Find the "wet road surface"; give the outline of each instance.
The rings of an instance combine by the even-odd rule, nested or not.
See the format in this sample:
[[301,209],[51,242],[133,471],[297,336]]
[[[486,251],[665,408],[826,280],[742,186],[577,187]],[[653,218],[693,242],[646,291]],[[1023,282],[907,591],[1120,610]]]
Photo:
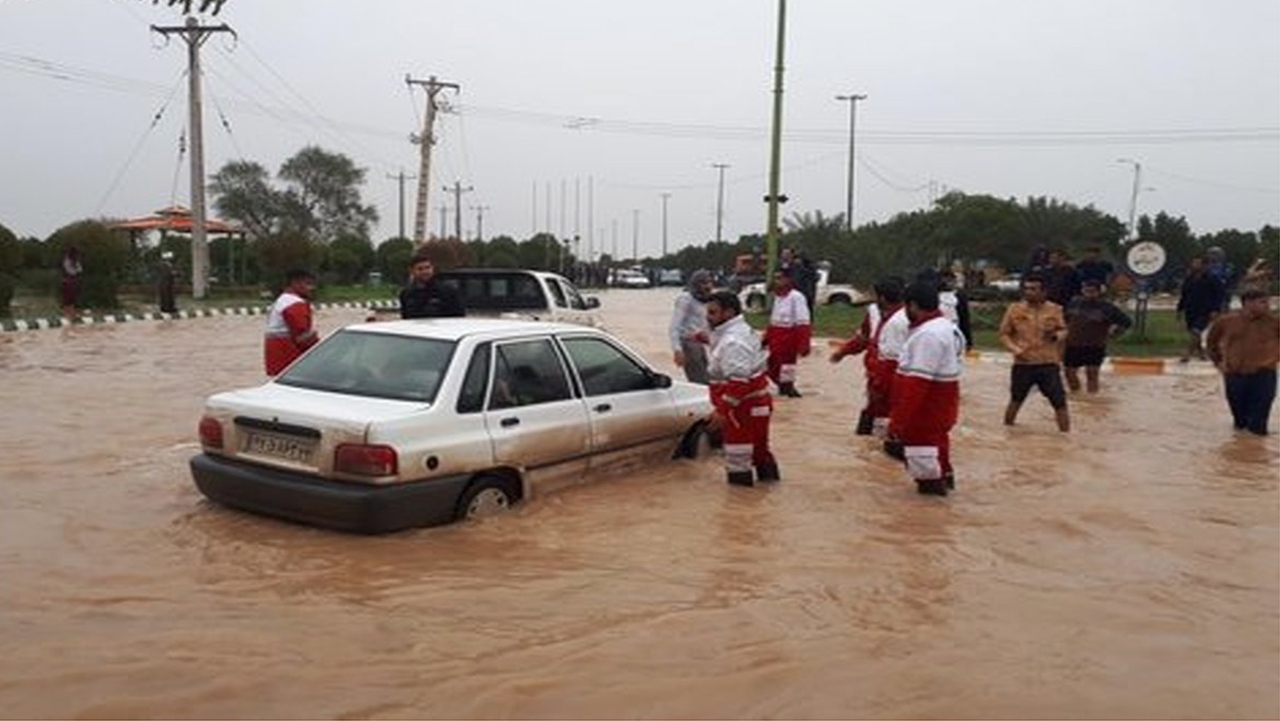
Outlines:
[[[1280,707],[1280,441],[1234,434],[1216,376],[1103,376],[1103,394],[1073,401],[1073,433],[1058,434],[1048,404],[1033,395],[1013,429],[1000,426],[1008,368],[987,362],[967,365],[960,427],[952,438],[960,490],[949,499],[919,498],[899,467],[851,432],[862,383],[860,358],[833,367],[817,354],[801,363],[799,400],[779,399],[772,433],[784,480],[776,488],[730,489],[714,460],[668,462],[545,497],[494,520],[378,537],[342,535],[226,510],[202,499],[186,471],[204,396],[261,381],[260,317],[224,317],[13,333],[0,336],[0,649],[0,717],[282,717],[1045,718],[1277,718]],[[664,370],[672,370],[664,339],[671,290],[602,293],[606,325]],[[325,310],[317,318],[322,332],[363,318],[358,310]]]

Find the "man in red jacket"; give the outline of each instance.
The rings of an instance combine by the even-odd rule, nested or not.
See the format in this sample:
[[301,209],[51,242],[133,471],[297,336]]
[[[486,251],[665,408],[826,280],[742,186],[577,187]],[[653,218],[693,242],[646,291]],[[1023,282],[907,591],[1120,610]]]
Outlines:
[[765,344],[768,349],[768,375],[778,387],[780,395],[797,398],[802,396],[795,387],[798,356],[809,356],[811,335],[811,316],[807,301],[804,296],[794,285],[794,267],[777,271],[773,279],[775,296],[769,324],[765,333]]
[[312,324],[312,312],[310,301],[315,289],[315,277],[308,270],[291,270],[286,277],[286,287],[270,308],[264,340],[264,361],[267,375],[274,376],[282,372],[306,350],[318,341],[318,335]]
[[889,392],[878,349],[881,329],[885,320],[902,307],[901,301],[902,285],[898,279],[888,278],[875,284],[876,302],[868,306],[859,330],[852,338],[841,345],[830,355],[830,362],[837,363],[846,356],[864,353],[864,367],[866,383],[866,404],[860,415],[855,431],[857,435],[872,435],[875,419],[889,417]]
[[772,404],[766,372],[766,359],[755,333],[741,316],[741,303],[737,296],[728,291],[716,291],[706,305],[706,318],[712,329],[708,368],[710,397],[715,411],[711,425],[722,432],[724,461],[728,483],[743,486],[753,486],[753,467],[756,481],[768,482],[780,480],[779,468],[769,446],[769,429]]
[[889,425],[890,435],[902,442],[907,470],[921,494],[945,496],[954,486],[954,476],[949,453],[949,432],[957,421],[959,402],[959,380],[965,340],[958,328],[940,312],[937,286],[926,283],[913,283],[905,292],[906,311],[910,320],[910,332],[901,352],[893,388],[893,400]]

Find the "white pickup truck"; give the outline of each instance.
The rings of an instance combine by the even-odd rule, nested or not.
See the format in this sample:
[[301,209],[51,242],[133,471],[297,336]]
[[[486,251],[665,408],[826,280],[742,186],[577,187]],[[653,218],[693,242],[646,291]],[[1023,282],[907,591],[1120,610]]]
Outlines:
[[[584,296],[567,278],[550,272],[511,268],[457,268],[435,273],[436,281],[456,289],[461,299],[467,317],[500,317],[504,318],[564,322],[593,327],[601,326],[598,315],[599,299],[593,296]],[[398,313],[398,306],[381,307],[377,310],[386,313]]]
[[[849,285],[829,283],[831,265],[827,260],[818,263],[815,269],[818,276],[815,297],[815,305],[843,305],[848,306],[867,303],[871,300],[871,296]],[[765,283],[756,283],[745,287],[740,293],[740,298],[745,309],[756,312],[765,310],[767,306],[767,289]]]

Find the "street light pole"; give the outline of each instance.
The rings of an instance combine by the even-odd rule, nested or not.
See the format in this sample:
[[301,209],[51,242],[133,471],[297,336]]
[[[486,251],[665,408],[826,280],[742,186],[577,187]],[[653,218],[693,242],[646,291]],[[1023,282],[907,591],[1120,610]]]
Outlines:
[[1132,164],[1134,168],[1134,177],[1131,194],[1129,209],[1129,215],[1128,232],[1126,240],[1132,242],[1135,236],[1136,210],[1137,200],[1140,189],[1141,167],[1141,163],[1135,160],[1126,158],[1121,158],[1116,161],[1122,163]]
[[868,95],[862,94],[851,94],[849,95],[837,95],[836,100],[841,101],[848,101],[850,108],[849,145],[847,180],[847,198],[845,219],[846,223],[846,230],[852,231],[853,227],[854,192],[855,186],[855,139],[856,117],[856,105],[858,101],[866,99]]
[[667,211],[667,202],[672,193],[665,192],[661,194],[662,202],[662,255],[665,260],[668,253],[668,234]]
[[726,168],[731,167],[727,164],[720,163],[716,163],[711,166],[717,169],[719,178],[718,183],[716,220],[716,243],[722,242],[723,200],[724,202],[724,172]]

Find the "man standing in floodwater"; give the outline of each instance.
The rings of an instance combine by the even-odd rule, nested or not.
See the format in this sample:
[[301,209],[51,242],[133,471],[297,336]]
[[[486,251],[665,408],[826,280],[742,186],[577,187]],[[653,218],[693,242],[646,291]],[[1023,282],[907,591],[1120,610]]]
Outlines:
[[1100,367],[1106,355],[1107,342],[1120,335],[1132,325],[1132,320],[1119,307],[1102,297],[1103,285],[1095,277],[1082,281],[1081,295],[1070,302],[1064,311],[1065,320],[1067,324],[1067,335],[1063,363],[1068,386],[1072,392],[1080,391],[1079,367],[1085,367],[1087,393],[1093,394],[1098,392]]
[[766,357],[754,332],[741,316],[741,301],[729,291],[716,291],[706,305],[707,320],[712,329],[709,360],[710,394],[715,411],[711,430],[720,429],[723,440],[723,454],[728,484],[753,486],[753,468],[756,478],[763,482],[779,481],[780,477],[778,466],[769,448],[769,429],[772,407]]
[[312,325],[312,310],[310,301],[315,289],[315,276],[307,270],[297,269],[289,272],[286,277],[286,287],[270,308],[264,340],[264,363],[267,376],[277,376],[304,352],[318,341],[318,335]]
[[1065,391],[1062,384],[1060,364],[1063,344],[1067,333],[1062,308],[1055,303],[1047,301],[1042,278],[1037,274],[1026,277],[1023,282],[1024,300],[1010,305],[1001,321],[999,335],[1001,342],[1014,356],[1010,386],[1011,397],[1004,415],[1004,425],[1013,425],[1020,408],[1033,386],[1037,387],[1054,408],[1058,427],[1061,432],[1068,432],[1070,428],[1069,415]]
[[888,432],[902,443],[906,467],[920,494],[946,496],[955,484],[949,451],[949,432],[957,421],[959,405],[959,382],[966,341],[958,327],[939,310],[939,295],[936,282],[918,281],[907,288],[904,297],[911,330],[902,350],[894,387],[894,399]]
[[1256,435],[1266,435],[1269,416],[1277,391],[1277,366],[1280,362],[1280,318],[1270,311],[1266,293],[1259,289],[1250,289],[1241,294],[1242,309],[1218,317],[1208,329],[1206,344],[1208,355],[1223,374],[1226,395],[1236,430],[1245,430]]
[[714,287],[710,273],[705,270],[696,270],[690,276],[686,289],[676,297],[669,332],[674,364],[683,369],[687,379],[692,383],[708,384],[707,365],[707,348],[709,328],[706,315],[706,304]]

